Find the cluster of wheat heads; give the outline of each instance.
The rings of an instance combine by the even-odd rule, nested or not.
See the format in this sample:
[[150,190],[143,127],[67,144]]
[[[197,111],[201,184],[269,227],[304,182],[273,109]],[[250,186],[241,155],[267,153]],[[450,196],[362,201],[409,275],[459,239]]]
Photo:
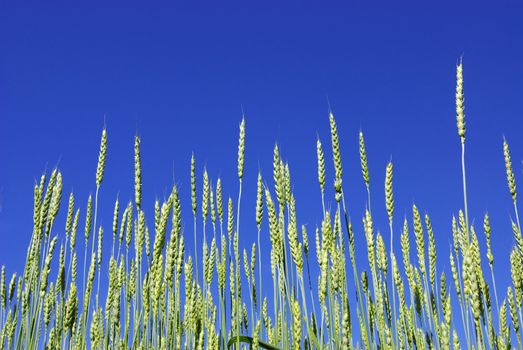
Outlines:
[[[323,209],[321,226],[316,227],[311,248],[305,227],[298,224],[289,166],[281,157],[278,147],[274,148],[272,188],[258,173],[256,206],[252,212],[257,224],[258,242],[240,252],[240,215],[245,146],[245,121],[241,121],[238,154],[238,196],[235,204],[232,198],[222,198],[222,180],[213,181],[205,170],[201,184],[197,179],[195,157],[191,159],[191,192],[194,233],[194,257],[186,253],[180,201],[176,185],[164,202],[155,201],[154,219],[147,220],[142,205],[140,138],[135,137],[135,200],[123,205],[116,198],[112,225],[104,229],[97,221],[99,191],[103,181],[107,146],[107,130],[102,131],[94,200],[90,195],[82,214],[72,192],[69,196],[65,226],[54,225],[62,200],[62,175],[57,168],[34,185],[34,226],[23,273],[8,280],[3,267],[0,286],[0,347],[11,349],[59,348],[222,349],[416,349],[509,349],[516,345],[522,349],[523,244],[516,199],[516,188],[508,145],[503,140],[503,151],[515,220],[512,224],[516,244],[510,254],[512,283],[499,301],[494,276],[489,217],[485,215],[483,225],[490,276],[482,268],[482,254],[476,230],[468,218],[464,157],[465,127],[462,63],[457,66],[456,108],[458,132],[461,141],[464,208],[452,222],[453,243],[449,251],[450,271],[437,273],[435,238],[429,215],[422,216],[416,206],[412,206],[412,222],[405,219],[399,237],[393,235],[394,204],[392,163],[387,164],[385,171],[385,202],[389,221],[390,241],[400,239],[402,257],[398,260],[391,246],[387,250],[383,236],[374,228],[370,202],[370,181],[363,133],[359,137],[361,169],[369,200],[361,224],[353,225],[347,212],[342,181],[342,164],[336,123],[333,114],[329,114],[335,179],[334,184],[335,203],[331,210],[325,210],[326,177],[324,153],[321,141],[317,140],[318,178]],[[262,265],[261,243],[270,254],[272,281],[262,281]],[[355,245],[367,245],[368,265],[356,266]],[[111,257],[102,258],[102,244],[112,243]],[[79,225],[84,234],[83,248],[76,245]],[[78,259],[83,259],[83,274],[78,276]],[[411,258],[411,237],[415,242],[415,259]],[[103,263],[109,272],[107,276],[101,273]],[[360,229],[362,234],[353,232],[353,227]]]

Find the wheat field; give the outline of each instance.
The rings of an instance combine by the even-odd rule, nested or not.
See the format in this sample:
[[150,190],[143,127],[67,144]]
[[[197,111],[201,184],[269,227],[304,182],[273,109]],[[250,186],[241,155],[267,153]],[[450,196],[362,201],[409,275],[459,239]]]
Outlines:
[[[360,170],[368,197],[365,215],[354,225],[349,216],[344,195],[341,151],[334,114],[329,114],[331,150],[335,179],[327,180],[323,143],[317,138],[318,201],[322,203],[322,223],[311,232],[298,222],[289,164],[282,159],[277,144],[274,149],[272,180],[258,174],[256,208],[241,207],[247,127],[244,118],[240,122],[237,161],[237,198],[224,198],[221,179],[214,181],[208,173],[197,174],[194,153],[191,159],[191,208],[182,208],[177,187],[173,186],[168,199],[154,202],[154,217],[146,217],[143,207],[140,138],[136,135],[134,146],[134,200],[127,203],[115,201],[112,225],[101,226],[98,217],[98,195],[103,186],[108,139],[106,128],[102,131],[94,193],[83,208],[78,205],[72,192],[64,200],[62,192],[62,176],[59,168],[43,175],[34,188],[33,232],[27,249],[24,271],[7,277],[3,266],[0,284],[0,347],[7,349],[229,349],[477,349],[523,349],[523,238],[518,214],[516,184],[507,142],[502,140],[508,187],[514,207],[512,226],[515,244],[510,253],[511,285],[496,287],[489,216],[476,226],[469,221],[465,169],[466,129],[463,84],[463,64],[459,62],[456,72],[456,150],[461,152],[461,164],[455,165],[463,179],[463,209],[452,220],[452,243],[447,256],[437,257],[435,235],[428,215],[422,215],[414,204],[401,232],[393,232],[393,220],[400,220],[395,215],[392,160],[385,168],[385,199],[390,248],[373,224],[369,171],[363,132],[359,134]],[[239,208],[253,212],[259,234],[249,250],[240,251],[239,245],[243,232]],[[355,248],[367,246],[367,264],[357,264]],[[324,198],[327,191],[334,194],[335,202],[328,210]],[[194,222],[182,223],[182,210],[192,212]],[[262,264],[270,265],[271,279],[262,279]],[[66,210],[65,223],[55,222],[60,210]],[[393,252],[392,241],[401,242],[401,252]],[[103,256],[104,245],[111,245],[111,256]],[[484,235],[486,247],[480,246],[478,235]],[[186,234],[195,246],[186,249]],[[488,262],[489,270],[483,269],[482,258]]]

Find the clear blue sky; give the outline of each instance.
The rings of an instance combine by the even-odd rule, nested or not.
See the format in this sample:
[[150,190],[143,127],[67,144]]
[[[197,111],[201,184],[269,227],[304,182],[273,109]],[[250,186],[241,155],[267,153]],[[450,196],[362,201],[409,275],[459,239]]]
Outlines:
[[[512,207],[505,179],[501,137],[505,135],[511,147],[516,176],[521,189],[523,148],[523,6],[521,2],[440,2],[436,5],[418,1],[394,3],[294,1],[266,2],[160,2],[148,3],[67,2],[40,4],[34,2],[6,1],[0,2],[0,259],[9,272],[21,272],[32,227],[32,188],[41,173],[58,165],[64,175],[64,200],[72,188],[83,211],[87,195],[95,189],[95,174],[101,128],[107,124],[109,140],[106,174],[100,195],[100,222],[108,228],[116,195],[124,202],[132,198],[133,168],[133,138],[136,132],[142,137],[144,204],[151,214],[155,198],[164,198],[175,179],[183,196],[182,208],[189,216],[189,164],[191,152],[195,151],[200,179],[204,164],[213,180],[223,177],[225,194],[237,197],[236,148],[242,105],[245,112],[247,127],[245,195],[242,210],[242,233],[247,243],[255,240],[255,182],[259,168],[270,183],[273,145],[278,141],[284,158],[289,161],[298,205],[298,222],[307,224],[311,233],[321,219],[321,203],[316,177],[315,141],[318,134],[326,147],[330,144],[327,110],[327,94],[338,122],[344,165],[344,185],[351,215],[359,233],[356,244],[365,244],[360,224],[365,204],[365,189],[360,173],[357,135],[361,128],[365,133],[369,156],[373,206],[377,228],[387,233],[383,186],[386,162],[392,157],[395,167],[396,233],[413,203],[432,216],[438,247],[439,269],[448,267],[448,246],[451,239],[451,217],[462,205],[459,139],[456,132],[454,99],[456,62],[463,56],[467,123],[467,156],[470,214],[479,230],[485,211],[490,211],[499,288],[509,281],[508,254],[513,241],[509,223]],[[328,156],[328,184],[331,192],[333,170]],[[186,231],[192,232],[191,217],[185,216]],[[63,220],[56,226],[56,234],[62,231]],[[331,194],[328,207],[335,205]]]

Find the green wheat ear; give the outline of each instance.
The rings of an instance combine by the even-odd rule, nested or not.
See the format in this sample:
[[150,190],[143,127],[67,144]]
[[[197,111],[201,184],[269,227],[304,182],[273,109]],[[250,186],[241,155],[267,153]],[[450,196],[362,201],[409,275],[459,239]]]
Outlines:
[[302,325],[301,308],[299,302],[295,299],[292,306],[292,316],[293,320],[292,329],[292,337],[293,341],[292,348],[294,350],[301,350],[302,330]]
[[0,289],[0,304],[1,308],[5,309],[7,304],[7,300],[6,283],[6,276],[5,267],[3,264],[1,272]]
[[494,257],[491,248],[491,232],[490,221],[488,213],[486,213],[484,217],[484,231],[486,240],[487,248],[487,258],[489,262],[490,265],[492,265],[494,261]]
[[66,219],[65,232],[66,238],[68,237],[71,231],[73,222],[74,208],[74,195],[72,191],[69,196],[68,207],[68,209]]
[[218,215],[220,223],[223,222],[223,204],[222,189],[221,180],[219,177],[216,184],[216,202]]
[[463,82],[463,65],[461,59],[460,62],[457,66],[456,71],[456,118],[457,122],[458,134],[460,137],[462,143],[466,142],[465,141],[465,134],[466,130],[465,125],[464,101]]
[[135,195],[135,203],[137,208],[140,208],[141,204],[142,194],[142,173],[141,166],[140,143],[140,139],[137,134],[135,137],[134,152],[134,161]]
[[256,223],[258,227],[258,230],[260,230],[263,217],[263,183],[261,174],[259,171],[257,179],[257,187],[256,208]]
[[204,222],[207,220],[209,207],[210,193],[210,186],[208,174],[206,169],[204,167],[203,182],[202,203],[202,217]]
[[244,167],[245,142],[245,120],[242,116],[242,120],[240,124],[240,132],[238,148],[238,177],[241,181],[243,177]]
[[197,205],[196,192],[196,179],[195,160],[194,153],[192,153],[191,158],[190,172],[191,172],[191,200],[192,205],[193,215],[196,216]]
[[512,197],[513,202],[516,202],[517,193],[516,189],[516,185],[513,171],[509,147],[507,142],[505,138],[503,138],[503,149],[505,165],[507,178],[507,181],[510,193]]
[[386,171],[385,187],[386,199],[386,207],[389,219],[389,223],[390,221],[392,224],[392,221],[394,210],[393,185],[392,186],[393,176],[393,165],[391,161],[390,161],[387,166]]
[[213,187],[210,184],[210,206],[211,220],[214,226],[216,223],[216,211],[215,196]]
[[320,188],[322,193],[324,192],[325,182],[326,177],[325,174],[325,164],[324,155],[321,142],[319,138],[317,140],[317,153],[318,181],[320,185]]
[[370,178],[368,169],[368,165],[367,156],[364,138],[363,132],[359,131],[359,148],[360,162],[363,178],[366,186],[369,187],[370,185]]
[[[329,113],[330,128],[331,132],[331,137],[333,157],[335,172],[335,180],[334,187],[337,194],[340,194],[342,190],[342,167],[340,149],[338,134],[336,122],[332,113]],[[337,196],[337,201],[339,201],[339,196]]]
[[89,239],[91,230],[92,220],[92,197],[93,196],[89,195],[87,203],[87,209],[86,216],[84,233],[85,239],[85,243],[87,246]]
[[100,150],[99,155],[97,168],[96,175],[96,186],[99,187],[103,179],[105,167],[106,160],[107,142],[107,134],[105,126],[102,132],[102,134],[100,146]]

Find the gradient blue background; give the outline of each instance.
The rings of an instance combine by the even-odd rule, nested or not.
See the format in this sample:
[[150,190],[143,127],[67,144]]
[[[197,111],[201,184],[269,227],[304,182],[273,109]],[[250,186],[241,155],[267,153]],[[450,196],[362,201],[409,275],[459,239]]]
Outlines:
[[[256,239],[255,208],[256,174],[260,170],[271,185],[273,143],[278,142],[284,159],[289,161],[298,205],[298,220],[312,232],[322,217],[319,188],[317,184],[315,142],[318,134],[328,154],[328,208],[333,206],[327,95],[338,122],[344,166],[344,187],[359,247],[365,247],[361,224],[366,198],[358,157],[358,131],[364,130],[370,165],[373,211],[377,228],[388,233],[383,187],[386,162],[392,157],[395,166],[394,183],[396,206],[395,229],[398,236],[405,213],[409,215],[414,202],[432,217],[438,245],[439,269],[447,269],[452,217],[462,206],[460,148],[455,122],[455,65],[462,55],[464,60],[467,136],[467,156],[470,216],[480,232],[484,213],[490,211],[498,288],[505,288],[510,278],[508,254],[513,242],[509,218],[514,214],[506,183],[502,151],[502,135],[510,142],[517,183],[522,179],[523,132],[523,6],[521,2],[440,2],[436,5],[420,2],[368,3],[286,1],[260,4],[252,2],[158,2],[150,3],[64,2],[49,4],[2,1],[0,9],[0,264],[7,264],[7,272],[22,271],[27,245],[31,236],[33,185],[41,173],[58,165],[64,176],[64,200],[73,189],[84,214],[86,197],[95,189],[95,174],[101,129],[106,123],[109,137],[106,173],[100,194],[99,221],[109,233],[115,196],[124,202],[133,198],[133,138],[136,132],[142,137],[144,204],[150,216],[155,198],[164,199],[175,180],[182,194],[188,252],[192,253],[189,168],[191,151],[195,151],[199,183],[204,165],[214,181],[222,176],[225,195],[237,196],[236,161],[238,126],[243,105],[247,126],[245,183],[241,222],[245,248]],[[64,219],[59,219],[55,232],[62,235]],[[83,236],[83,216],[78,236]],[[268,236],[266,222],[262,235]],[[366,253],[357,258],[365,262]]]

